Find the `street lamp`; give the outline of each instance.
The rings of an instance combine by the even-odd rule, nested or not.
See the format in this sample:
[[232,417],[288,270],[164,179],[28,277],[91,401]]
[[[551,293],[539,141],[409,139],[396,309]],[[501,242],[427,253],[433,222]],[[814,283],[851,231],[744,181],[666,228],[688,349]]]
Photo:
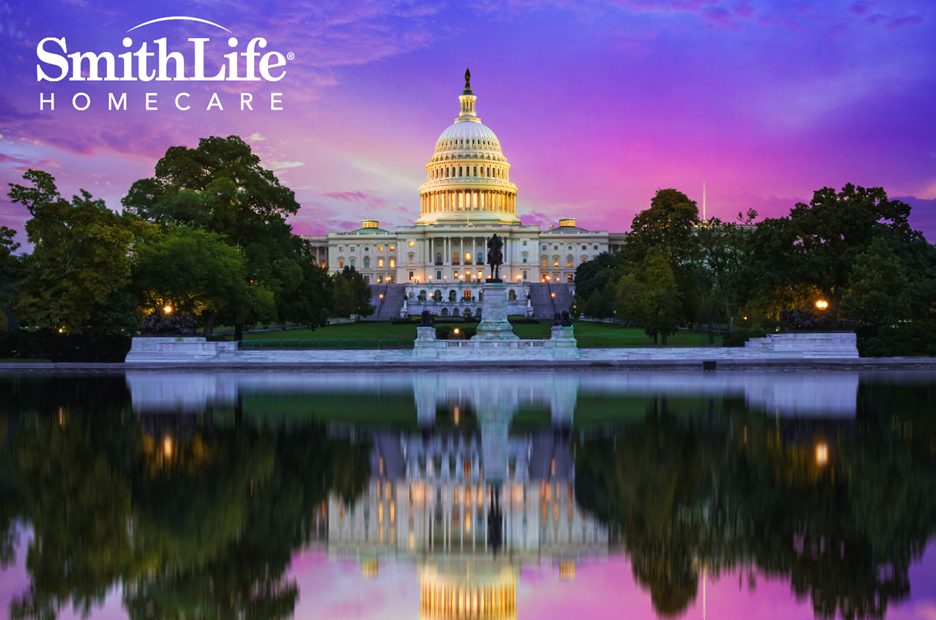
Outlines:
[[174,310],[173,306],[169,303],[168,303],[163,306],[162,310],[165,315],[170,315],[172,314]]
[[829,306],[829,302],[824,299],[820,299],[815,302],[815,306],[818,310],[823,311],[827,310]]

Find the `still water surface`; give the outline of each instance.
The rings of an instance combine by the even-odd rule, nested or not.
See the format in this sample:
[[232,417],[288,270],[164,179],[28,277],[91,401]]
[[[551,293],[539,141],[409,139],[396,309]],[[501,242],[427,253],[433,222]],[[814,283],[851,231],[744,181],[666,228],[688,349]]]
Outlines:
[[220,372],[184,373],[139,371],[101,377],[2,375],[0,388],[0,617],[203,618],[689,618],[936,617],[936,373],[760,372],[430,372],[386,373]]

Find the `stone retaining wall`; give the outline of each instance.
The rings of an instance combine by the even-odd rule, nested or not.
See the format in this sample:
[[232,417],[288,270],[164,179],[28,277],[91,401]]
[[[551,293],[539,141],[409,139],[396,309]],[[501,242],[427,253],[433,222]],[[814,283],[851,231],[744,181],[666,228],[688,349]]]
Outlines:
[[474,340],[436,340],[433,328],[421,328],[413,349],[377,350],[239,350],[234,342],[206,342],[204,338],[172,338],[150,337],[134,338],[126,360],[128,364],[147,364],[263,365],[267,364],[362,365],[429,362],[518,361],[577,361],[599,363],[629,361],[758,361],[828,359],[859,359],[854,333],[774,334],[762,339],[749,340],[744,347],[663,347],[579,349],[572,335],[572,328],[554,327],[552,337],[546,340],[482,341]]

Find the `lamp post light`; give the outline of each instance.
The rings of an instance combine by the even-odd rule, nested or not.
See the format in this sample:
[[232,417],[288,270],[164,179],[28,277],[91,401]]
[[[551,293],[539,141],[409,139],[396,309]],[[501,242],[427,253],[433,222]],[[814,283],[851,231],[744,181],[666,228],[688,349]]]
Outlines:
[[824,299],[820,299],[815,302],[815,307],[820,311],[826,311],[829,307],[829,302]]
[[174,311],[174,309],[171,303],[167,303],[163,306],[162,310],[165,315],[171,315]]

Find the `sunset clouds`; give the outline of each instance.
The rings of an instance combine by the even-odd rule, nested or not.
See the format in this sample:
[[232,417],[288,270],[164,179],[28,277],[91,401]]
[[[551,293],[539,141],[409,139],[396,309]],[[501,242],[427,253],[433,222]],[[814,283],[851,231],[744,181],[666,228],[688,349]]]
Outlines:
[[[436,137],[455,117],[463,70],[470,65],[481,118],[499,135],[519,189],[519,209],[528,223],[546,224],[568,214],[587,228],[624,230],[658,187],[676,186],[700,201],[703,180],[707,184],[709,213],[728,219],[751,207],[766,215],[778,215],[822,185],[879,185],[914,204],[913,221],[933,239],[936,235],[936,117],[932,113],[932,93],[936,91],[936,6],[929,2],[833,1],[820,2],[689,0],[624,0],[584,3],[518,0],[474,3],[400,2],[319,2],[298,7],[269,2],[169,2],[161,4],[0,1],[0,79],[0,182],[16,181],[30,165],[50,170],[66,195],[83,186],[115,208],[133,180],[150,175],[155,161],[172,144],[194,145],[204,135],[240,134],[296,194],[302,207],[293,224],[300,233],[342,229],[366,217],[377,217],[386,228],[413,222],[418,213],[418,189]],[[294,54],[282,82],[253,84],[36,83],[35,44],[45,36],[66,36],[72,49],[120,51],[120,40],[133,25],[165,15],[189,15],[217,22],[241,39],[263,35],[273,49]],[[147,90],[158,90],[164,99],[181,90],[191,91],[192,109],[109,111],[100,105],[82,113],[62,107],[51,113],[38,111],[39,91],[56,92],[62,102],[80,88],[96,100],[116,87],[139,99]],[[274,90],[283,92],[284,111],[207,110],[198,106],[214,91],[234,102],[242,90],[263,98]],[[131,33],[140,40],[165,36],[181,46],[191,36],[228,36],[202,24],[177,22],[150,25]],[[0,224],[19,227],[26,215],[2,198]]]

